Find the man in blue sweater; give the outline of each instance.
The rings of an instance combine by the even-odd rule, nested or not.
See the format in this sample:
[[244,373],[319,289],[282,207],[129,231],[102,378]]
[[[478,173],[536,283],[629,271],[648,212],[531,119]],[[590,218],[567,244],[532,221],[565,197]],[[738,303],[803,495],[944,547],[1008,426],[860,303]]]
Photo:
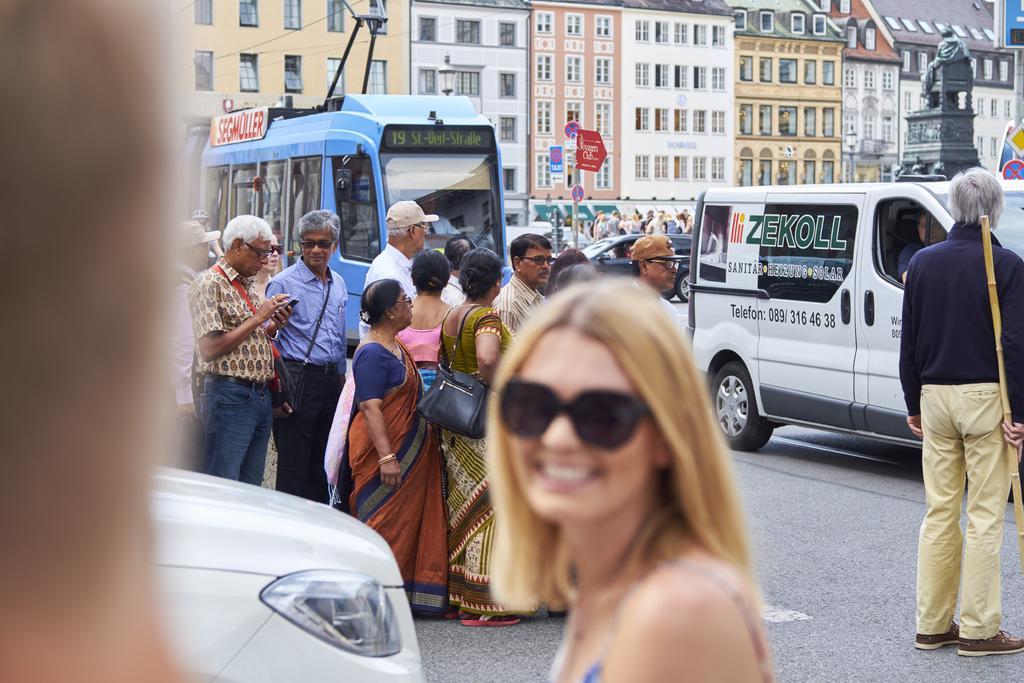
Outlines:
[[[1024,652],[1024,641],[1001,630],[1000,552],[1011,465],[1006,455],[1006,441],[1016,446],[1019,458],[1024,419],[1024,263],[1018,255],[993,243],[995,270],[1003,323],[1002,340],[1013,422],[1004,426],[999,395],[997,358],[983,257],[980,217],[988,214],[994,227],[1004,206],[1002,188],[992,174],[977,167],[954,178],[949,191],[949,209],[956,222],[946,241],[919,251],[911,260],[905,286],[900,357],[900,375],[908,412],[908,427],[924,441],[922,458],[927,510],[919,535],[917,582],[917,648],[929,650],[956,643],[959,655],[976,656]],[[966,553],[960,526],[965,477],[968,482]],[[961,627],[953,622],[961,579]]]

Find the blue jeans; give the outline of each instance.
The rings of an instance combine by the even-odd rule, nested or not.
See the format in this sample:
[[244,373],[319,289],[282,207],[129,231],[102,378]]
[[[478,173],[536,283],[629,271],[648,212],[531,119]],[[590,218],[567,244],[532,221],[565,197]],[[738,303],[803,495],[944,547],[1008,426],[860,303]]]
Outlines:
[[262,483],[272,422],[272,409],[269,389],[260,389],[227,381],[215,375],[210,375],[204,379],[204,389],[201,399],[203,420],[203,472],[209,474],[258,486]]

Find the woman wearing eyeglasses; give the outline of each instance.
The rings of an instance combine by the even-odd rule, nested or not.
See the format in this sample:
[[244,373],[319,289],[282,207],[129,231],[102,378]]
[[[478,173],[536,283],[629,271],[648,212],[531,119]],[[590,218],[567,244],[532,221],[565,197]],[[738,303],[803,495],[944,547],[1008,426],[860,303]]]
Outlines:
[[[508,626],[520,622],[514,611],[495,603],[490,593],[490,573],[494,526],[494,515],[488,492],[488,481],[485,461],[487,445],[486,439],[471,439],[445,430],[441,436],[448,474],[448,496],[449,597],[453,611],[465,626]],[[478,248],[468,252],[461,261],[459,281],[467,298],[465,303],[452,309],[443,322],[441,340],[443,352],[454,370],[474,374],[488,385],[493,381],[497,366],[511,340],[511,334],[491,305],[501,288],[502,261],[488,249]]]
[[606,281],[568,288],[534,316],[504,360],[494,385],[499,404],[491,416],[489,462],[498,528],[493,578],[499,598],[515,603],[568,601],[571,607],[565,638],[551,677],[559,683],[690,680],[695,681],[771,681],[772,668],[759,618],[758,593],[751,574],[746,537],[731,467],[710,412],[705,386],[692,365],[682,335],[653,298],[627,284]]
[[395,279],[384,279],[371,283],[362,294],[361,319],[371,327],[352,358],[355,393],[348,434],[346,457],[351,474],[342,476],[351,490],[348,511],[387,539],[400,568],[412,610],[417,612],[443,614],[447,607],[447,523],[442,495],[440,452],[432,429],[416,412],[422,385],[412,356],[395,336],[412,321],[412,302]]

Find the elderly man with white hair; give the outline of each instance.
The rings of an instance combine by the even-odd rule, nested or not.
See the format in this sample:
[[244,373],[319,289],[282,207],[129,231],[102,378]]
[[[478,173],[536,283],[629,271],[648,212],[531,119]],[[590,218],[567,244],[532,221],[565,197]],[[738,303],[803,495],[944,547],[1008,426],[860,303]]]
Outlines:
[[254,278],[271,253],[271,227],[257,216],[243,215],[230,220],[221,236],[225,254],[215,265],[200,275],[191,286],[189,295],[194,334],[204,380],[201,404],[203,431],[203,472],[256,485],[261,485],[272,422],[271,398],[268,384],[275,374],[271,341],[287,324],[289,295],[282,293],[261,301],[254,285]]
[[[995,227],[1004,206],[1003,189],[991,173],[977,167],[955,177],[949,189],[949,208],[956,222],[945,241],[921,250],[912,257],[906,277],[900,355],[900,373],[911,431],[923,440],[922,461],[927,510],[919,534],[917,581],[917,649],[931,650],[955,644],[960,655],[975,656],[1024,652],[1024,641],[1001,630],[1000,552],[1011,469],[1004,440],[1016,446],[1019,460],[1024,414],[1024,262],[1014,252],[1001,248],[993,235],[993,256],[1003,323],[1002,338],[1013,424],[1003,424],[995,339],[987,289],[980,220],[986,214]],[[960,527],[965,478],[968,484],[966,545]],[[953,621],[959,589],[961,626]]]

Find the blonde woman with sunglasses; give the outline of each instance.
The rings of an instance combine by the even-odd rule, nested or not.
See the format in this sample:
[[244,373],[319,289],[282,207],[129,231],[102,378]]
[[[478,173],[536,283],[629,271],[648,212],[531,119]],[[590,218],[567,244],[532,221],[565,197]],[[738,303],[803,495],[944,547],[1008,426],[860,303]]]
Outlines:
[[498,371],[490,426],[489,473],[498,524],[493,576],[497,597],[510,604],[570,603],[566,636],[550,677],[559,683],[674,681],[772,681],[772,667],[760,621],[758,593],[751,574],[746,537],[731,465],[712,419],[705,386],[692,365],[684,338],[657,302],[657,295],[616,280],[575,286],[555,296],[525,327]]

